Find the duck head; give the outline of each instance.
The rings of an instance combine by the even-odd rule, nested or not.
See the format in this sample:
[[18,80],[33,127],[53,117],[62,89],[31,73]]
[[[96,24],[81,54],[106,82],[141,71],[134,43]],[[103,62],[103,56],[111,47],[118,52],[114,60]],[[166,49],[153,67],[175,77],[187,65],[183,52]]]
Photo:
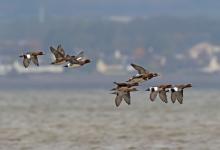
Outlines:
[[186,84],[185,87],[188,88],[192,87],[192,84]]
[[39,55],[45,55],[45,53],[41,51],[40,51],[36,54]]
[[86,59],[85,61],[85,65],[86,63],[90,63],[92,61],[88,59]]
[[161,76],[158,74],[158,73],[152,73],[153,77]]

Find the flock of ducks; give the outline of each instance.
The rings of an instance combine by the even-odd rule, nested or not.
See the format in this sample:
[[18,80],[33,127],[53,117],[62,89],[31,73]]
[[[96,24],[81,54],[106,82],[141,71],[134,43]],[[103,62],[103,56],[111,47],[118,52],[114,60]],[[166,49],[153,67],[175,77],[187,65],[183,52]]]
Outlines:
[[[137,91],[138,91],[135,87],[135,86],[139,86],[139,84],[145,81],[147,81],[155,77],[159,76],[159,74],[157,73],[151,72],[140,66],[135,64],[131,64],[132,67],[136,70],[137,70],[138,74],[128,79],[128,81],[120,83],[114,82],[113,83],[117,86],[110,90],[114,92],[110,93],[116,95],[115,101],[115,105],[118,107],[121,103],[123,99],[129,106],[131,103],[131,99],[130,92]],[[174,102],[175,104],[176,100],[181,104],[183,103],[183,91],[185,88],[189,88],[192,87],[192,84],[184,84],[174,85],[174,86],[170,84],[162,84],[158,86],[149,87],[146,91],[150,91],[150,100],[154,102],[158,94],[159,96],[159,97],[164,103],[168,103],[167,94],[167,92],[171,91],[171,100],[173,104]]]
[[[51,53],[54,55],[55,59],[51,64],[54,65],[60,65],[66,63],[67,63],[64,67],[72,68],[77,67],[79,67],[91,62],[91,60],[84,57],[84,52],[82,51],[77,55],[66,55],[64,50],[61,45],[60,43],[57,47],[58,48],[55,48],[51,46],[50,49]],[[38,56],[43,55],[45,55],[45,53],[39,50],[35,51],[27,52],[26,53],[19,56],[19,57],[23,58],[23,64],[25,68],[29,68],[27,67],[29,66],[31,61],[37,66],[39,66],[38,57]]]
[[[138,91],[135,87],[135,86],[139,86],[140,83],[147,81],[155,77],[159,77],[159,73],[151,72],[140,66],[135,64],[131,64],[131,65],[138,73],[130,78],[125,82],[120,83],[116,82],[112,82],[117,86],[110,91],[114,91],[110,94],[115,94],[116,96],[115,101],[115,105],[118,107],[121,103],[123,99],[129,106],[131,104],[131,100],[130,92],[137,91]],[[145,91],[150,91],[150,100],[154,102],[158,94],[160,96],[159,97],[164,103],[168,103],[167,96],[167,92],[171,91],[171,100],[174,104],[176,100],[181,104],[183,103],[183,89],[192,87],[192,85],[190,84],[184,84],[176,85],[172,86],[171,84],[164,84],[157,86],[150,87]],[[60,44],[55,48],[51,46],[50,49],[51,53],[54,55],[55,59],[51,64],[54,65],[58,65],[65,64],[64,67],[71,68],[79,67],[89,63],[92,61],[84,56],[84,52],[82,50],[79,54],[75,55],[70,55],[66,54],[64,50]],[[39,50],[35,51],[27,52],[19,56],[19,57],[23,58],[23,66],[27,69],[32,61],[36,66],[39,66],[38,56],[45,55],[45,53]]]

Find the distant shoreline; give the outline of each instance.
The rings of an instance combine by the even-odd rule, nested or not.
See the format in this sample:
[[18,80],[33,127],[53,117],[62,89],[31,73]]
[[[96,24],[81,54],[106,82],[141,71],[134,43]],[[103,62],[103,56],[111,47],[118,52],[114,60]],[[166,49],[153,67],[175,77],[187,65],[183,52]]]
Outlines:
[[[36,75],[32,74],[23,76],[17,76],[9,77],[5,76],[0,78],[0,90],[11,90],[9,89],[18,90],[34,89],[41,90],[53,90],[60,89],[58,90],[75,89],[84,90],[91,89],[105,89],[107,90],[112,88],[114,81],[120,82],[124,82],[132,75],[116,76],[105,76],[98,73],[92,73],[90,74],[67,74],[69,75],[61,74],[53,75],[49,74]],[[156,85],[163,83],[177,84],[182,83],[192,83],[194,89],[219,89],[220,85],[219,74],[207,75],[191,75],[179,74],[169,75],[165,74],[160,77],[150,80],[142,84],[140,88],[144,88],[149,86]]]

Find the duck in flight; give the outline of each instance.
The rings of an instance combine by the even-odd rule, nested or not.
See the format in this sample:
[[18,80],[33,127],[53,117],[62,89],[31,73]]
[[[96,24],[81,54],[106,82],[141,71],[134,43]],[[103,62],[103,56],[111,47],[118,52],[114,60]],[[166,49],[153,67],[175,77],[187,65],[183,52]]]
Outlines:
[[159,94],[160,99],[164,102],[167,103],[168,103],[167,97],[166,93],[170,90],[167,90],[167,88],[171,88],[173,86],[170,84],[162,84],[162,85],[151,87],[150,86],[147,90],[146,88],[146,91],[150,91],[151,92],[150,95],[150,100],[153,101],[155,100],[158,94]]
[[24,54],[19,56],[19,57],[23,58],[23,65],[26,69],[28,67],[31,61],[37,66],[39,66],[38,56],[41,55],[45,55],[42,51],[38,50],[36,51],[28,52]]
[[122,87],[118,89],[112,93],[110,94],[116,94],[115,101],[116,108],[117,106],[118,108],[121,103],[124,98],[124,100],[129,106],[131,103],[131,99],[130,92],[134,91],[138,91],[137,89],[132,87],[128,87],[124,86],[125,87]]
[[73,68],[80,67],[86,64],[91,62],[91,60],[84,57],[84,53],[82,50],[78,55],[74,56],[71,56],[67,55],[67,59],[68,58],[66,61],[68,62],[67,65],[63,66],[69,68]]
[[137,70],[138,74],[130,78],[127,82],[130,83],[139,83],[152,79],[154,77],[156,77],[160,75],[157,73],[151,72],[140,66],[135,64],[131,64],[132,67],[136,70]]
[[66,62],[67,58],[65,54],[65,52],[60,43],[57,47],[57,49],[53,48],[55,47],[50,46],[50,50],[55,57],[55,60],[50,64],[54,64],[57,65],[62,64]]
[[176,100],[181,104],[183,103],[183,90],[186,88],[191,88],[192,86],[192,84],[181,84],[173,86],[170,90],[171,92],[171,100],[174,104]]

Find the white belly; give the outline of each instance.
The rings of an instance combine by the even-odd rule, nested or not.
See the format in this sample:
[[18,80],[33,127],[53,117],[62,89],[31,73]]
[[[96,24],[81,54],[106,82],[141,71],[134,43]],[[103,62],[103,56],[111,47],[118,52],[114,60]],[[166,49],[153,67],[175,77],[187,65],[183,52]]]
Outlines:
[[68,67],[72,68],[76,68],[82,66],[78,64],[68,64]]

